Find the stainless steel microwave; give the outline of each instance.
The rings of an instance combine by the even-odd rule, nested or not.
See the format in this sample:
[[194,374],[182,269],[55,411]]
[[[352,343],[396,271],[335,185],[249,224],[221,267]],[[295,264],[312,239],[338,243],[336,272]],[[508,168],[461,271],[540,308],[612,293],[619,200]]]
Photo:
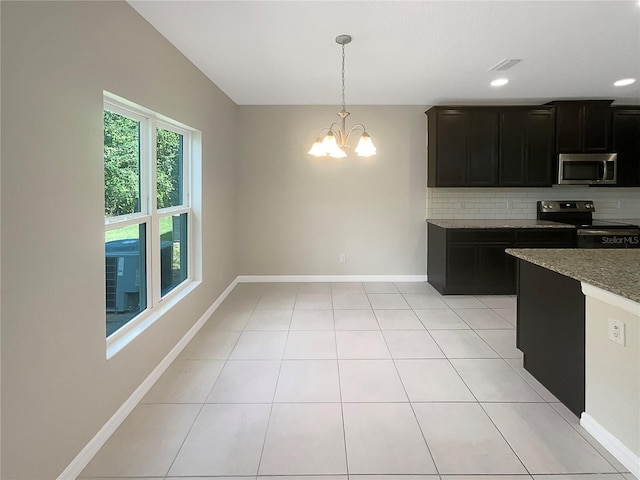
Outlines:
[[606,154],[560,154],[558,165],[558,184],[581,185],[615,185],[617,182],[617,153],[608,153]]

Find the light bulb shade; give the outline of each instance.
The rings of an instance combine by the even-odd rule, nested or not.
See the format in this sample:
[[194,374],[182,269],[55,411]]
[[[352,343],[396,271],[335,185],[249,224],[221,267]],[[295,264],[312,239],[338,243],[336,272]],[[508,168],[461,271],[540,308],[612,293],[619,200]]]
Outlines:
[[334,158],[343,158],[347,156],[346,152],[336,145],[335,149],[329,153],[329,157],[330,156]]
[[365,131],[362,135],[355,150],[358,156],[367,157],[375,155],[377,151],[369,135]]
[[337,141],[335,135],[330,130],[325,136],[321,143],[323,150],[327,153],[325,154],[329,154],[336,148],[338,148]]
[[321,146],[323,150],[325,155],[328,155],[334,158],[341,158],[346,157],[346,153],[339,147],[335,134],[331,131],[329,131],[323,140]]
[[317,138],[308,152],[308,154],[316,156],[324,156],[327,154],[324,149],[322,145],[322,142],[320,138]]

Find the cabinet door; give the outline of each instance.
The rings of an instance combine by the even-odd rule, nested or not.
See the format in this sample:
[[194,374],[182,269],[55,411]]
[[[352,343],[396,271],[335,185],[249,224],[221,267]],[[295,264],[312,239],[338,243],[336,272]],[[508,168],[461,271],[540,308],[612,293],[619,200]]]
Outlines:
[[513,246],[514,231],[510,229],[461,229],[448,231],[447,242],[446,273],[447,271],[445,294],[515,294],[515,259],[505,253],[505,249]]
[[606,152],[610,149],[611,131],[611,111],[610,107],[611,101],[605,100],[592,100],[588,101],[567,101],[553,102],[556,107],[556,152],[561,153],[597,153]]
[[498,186],[498,157],[499,153],[498,116],[497,111],[478,111],[470,110],[465,113],[467,117],[466,131],[467,135],[467,167],[466,186]]
[[618,180],[618,186],[640,186],[640,108],[636,109],[631,109],[615,110],[613,116],[613,146],[612,150],[617,153],[618,172],[617,176]]
[[445,293],[461,293],[478,288],[478,274],[479,270],[478,259],[478,246],[474,244],[457,244],[453,243],[448,245],[447,254],[447,277]]
[[535,109],[527,112],[526,146],[525,175],[525,180],[524,184],[528,186],[549,186],[553,184],[555,175],[554,134],[554,112],[550,109]]
[[609,102],[590,102],[585,105],[584,116],[584,152],[591,153],[608,152],[610,149],[611,111]]
[[549,186],[553,184],[554,176],[554,117],[552,108],[541,109],[521,109],[507,110],[500,113],[500,170],[499,185],[504,186]]
[[437,129],[436,138],[429,140],[437,142],[437,148],[436,152],[437,158],[432,160],[437,161],[437,186],[465,186],[467,156],[466,137],[466,118],[464,113],[459,110],[442,110],[437,113]]
[[511,294],[515,292],[516,286],[516,259],[505,253],[505,249],[512,246],[508,243],[496,243],[494,244],[483,244],[479,246],[479,269],[481,288],[485,290],[502,294]]
[[527,117],[525,111],[517,110],[500,112],[500,119],[499,132],[500,130],[499,183],[502,186],[521,186],[525,184],[525,170]]
[[571,153],[582,152],[584,148],[583,126],[584,122],[584,104],[570,102],[565,104],[558,104],[556,107],[556,151],[559,153]]

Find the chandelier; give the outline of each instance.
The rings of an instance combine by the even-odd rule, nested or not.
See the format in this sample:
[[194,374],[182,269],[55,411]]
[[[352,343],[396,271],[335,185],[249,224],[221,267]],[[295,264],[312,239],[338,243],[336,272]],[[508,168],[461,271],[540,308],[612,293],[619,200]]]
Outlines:
[[348,156],[345,150],[349,148],[348,142],[352,133],[357,132],[361,132],[361,136],[355,151],[358,156],[368,157],[376,154],[376,149],[370,137],[365,128],[361,123],[354,126],[347,132],[346,127],[346,118],[351,114],[346,111],[345,98],[345,45],[350,43],[352,39],[350,35],[340,35],[334,40],[342,46],[342,110],[336,114],[341,118],[341,124],[333,123],[327,128],[321,130],[321,134],[326,131],[323,138],[319,137],[316,139],[308,153],[315,156],[330,156],[336,158],[340,158]]

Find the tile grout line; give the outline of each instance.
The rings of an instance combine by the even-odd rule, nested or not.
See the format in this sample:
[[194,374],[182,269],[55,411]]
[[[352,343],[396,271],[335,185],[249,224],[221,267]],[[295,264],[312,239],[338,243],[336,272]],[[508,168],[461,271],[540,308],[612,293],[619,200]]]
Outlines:
[[[493,420],[488,414],[482,405],[482,404],[478,399],[476,395],[464,379],[460,374],[451,361],[451,358],[445,354],[445,358],[456,373],[460,379],[476,401],[477,402],[473,402],[473,403],[477,403],[487,417],[494,426],[500,435],[518,460],[522,466],[526,471],[528,475],[533,476],[522,460],[517,454],[511,445],[504,436]],[[486,342],[484,340],[480,335],[478,335],[476,331],[469,325],[470,328],[479,339],[484,343],[493,351],[497,354],[499,359],[508,364],[500,355],[497,351],[496,351]],[[459,316],[455,310],[451,308],[455,314]],[[463,322],[467,323],[461,317],[460,317]],[[439,402],[442,403],[453,403],[451,402]],[[420,427],[420,428],[422,432],[422,427]],[[472,402],[465,402],[468,403],[472,403]],[[436,341],[437,346],[439,346]],[[534,393],[538,393],[534,391]],[[413,410],[413,404],[412,407]],[[415,410],[414,413],[415,416]],[[424,431],[423,434],[424,437]]]
[[[202,412],[207,404],[206,402],[209,396],[215,387],[227,363],[241,336],[241,334],[239,334],[233,346],[229,351],[229,353],[226,357],[218,375],[207,395],[202,403],[200,408],[191,425],[180,445],[164,477],[165,478],[168,476],[183,448],[185,443]],[[254,307],[249,315],[249,319],[255,309],[255,305]],[[205,324],[211,320],[210,316]]]
[[[483,406],[481,402],[451,361],[451,359],[447,356],[447,360],[458,376],[474,398],[481,409],[509,448],[513,453],[527,473],[532,478],[532,474],[509,442],[490,416]],[[488,343],[484,341],[481,336],[477,334],[473,328],[471,328],[475,335],[493,351],[497,354],[499,358],[508,364]],[[499,402],[503,404],[508,402]]]
[[199,410],[187,432],[178,449],[164,477],[166,478],[171,470],[182,450],[186,441],[194,426],[201,414],[205,405],[204,401],[201,405]]
[[280,365],[272,399],[270,406],[269,416],[265,430],[259,459],[256,471],[256,479],[259,475],[262,462],[267,438],[272,417],[273,411],[275,404],[275,397],[277,393],[277,389],[280,378],[280,375],[282,371],[282,367],[289,337],[290,329],[293,316],[293,312],[295,311],[295,305],[297,301],[297,297],[298,287],[296,287],[296,294],[292,310],[291,311],[291,316],[283,350],[282,355],[280,361]]
[[[383,339],[391,356],[392,361],[397,375],[404,392],[416,423],[422,437],[428,453],[437,475],[440,475],[439,469],[436,462],[423,430],[417,417],[416,413],[401,376],[396,363],[396,360],[391,353],[391,349],[389,348],[387,340],[382,331]],[[412,307],[411,312],[417,317]],[[425,327],[425,329],[428,334],[428,330]],[[377,322],[377,316],[376,319]]]
[[[336,360],[338,371],[338,376],[340,400],[340,405],[342,417],[345,458],[345,463],[347,479],[350,479],[349,466],[349,461],[347,445],[346,430],[346,425],[344,411],[344,402],[342,394],[342,383],[340,373],[340,356],[338,352],[338,343],[336,326],[335,321],[335,305],[333,302],[333,287],[332,290],[332,300],[334,324],[334,336],[336,344]],[[371,307],[368,295],[363,285],[362,287],[370,307]],[[373,314],[374,318],[376,318],[374,312]]]
[[[479,400],[476,395],[455,367],[451,361],[447,358],[451,366],[475,399],[477,404],[481,409],[509,448],[525,470],[529,476],[533,477],[533,475],[520,457],[506,438],[503,433],[498,427],[485,409],[482,404]],[[507,402],[494,402],[497,403],[509,403]]]
[[572,428],[572,430],[579,434],[596,452],[615,470],[617,474],[621,475],[624,473],[631,473],[629,472],[619,472],[617,467],[605,456],[591,443],[588,438],[584,436],[582,432],[577,428],[572,425],[566,418],[551,405],[553,403],[559,403],[564,406],[561,402],[545,402],[549,407],[557,415]]
[[[338,381],[341,416],[342,421],[343,433],[344,448],[345,456],[345,467],[346,471],[347,479],[349,479],[349,461],[347,445],[346,430],[346,425],[344,411],[344,404],[342,394],[342,385],[340,373],[340,360],[338,355],[337,338],[337,333],[335,321],[335,311],[336,310],[332,309],[332,313],[334,321],[334,337],[336,344],[336,362],[338,377]],[[332,296],[332,303],[333,301],[333,294]]]

